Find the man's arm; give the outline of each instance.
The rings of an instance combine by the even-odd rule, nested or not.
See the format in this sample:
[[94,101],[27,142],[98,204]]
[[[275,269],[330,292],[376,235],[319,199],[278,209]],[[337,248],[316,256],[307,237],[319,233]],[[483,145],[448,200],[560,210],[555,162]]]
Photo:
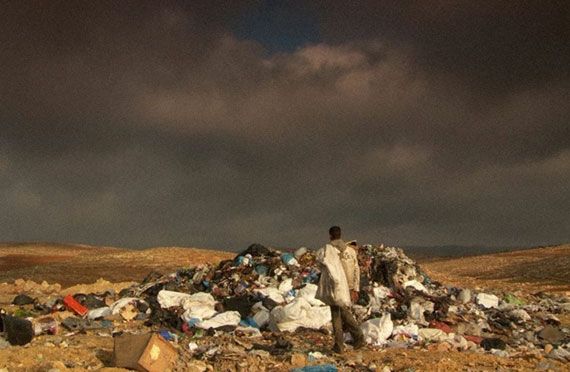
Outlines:
[[351,299],[353,302],[357,302],[359,297],[360,283],[360,269],[358,265],[358,258],[355,250],[351,247],[349,247],[350,257],[349,261],[351,265],[352,276],[350,285],[351,289]]

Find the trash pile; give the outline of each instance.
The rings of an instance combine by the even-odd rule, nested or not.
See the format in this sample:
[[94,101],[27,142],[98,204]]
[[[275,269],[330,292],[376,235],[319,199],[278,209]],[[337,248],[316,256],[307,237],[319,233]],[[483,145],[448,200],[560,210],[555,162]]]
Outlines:
[[[301,248],[294,252],[283,252],[254,243],[234,258],[215,265],[204,265],[181,269],[169,275],[150,273],[143,281],[117,293],[113,291],[52,297],[50,301],[42,303],[23,292],[13,299],[14,311],[0,314],[0,330],[6,339],[0,338],[0,348],[10,345],[25,345],[38,335],[63,333],[68,336],[86,331],[109,332],[115,339],[114,366],[144,370],[163,370],[170,363],[208,363],[233,357],[241,352],[253,356],[274,356],[292,361],[301,360],[299,366],[309,372],[309,364],[322,364],[324,354],[315,350],[295,351],[288,337],[311,337],[308,331],[329,339],[323,348],[330,350],[331,313],[329,307],[315,298],[320,274],[313,251]],[[570,329],[562,327],[557,314],[570,312],[570,298],[546,293],[518,296],[513,293],[489,293],[447,286],[433,281],[399,248],[365,245],[358,248],[361,279],[359,298],[353,308],[370,348],[424,348],[437,351],[471,351],[507,357],[535,354],[570,363]],[[325,364],[326,370],[337,370],[334,365]]]

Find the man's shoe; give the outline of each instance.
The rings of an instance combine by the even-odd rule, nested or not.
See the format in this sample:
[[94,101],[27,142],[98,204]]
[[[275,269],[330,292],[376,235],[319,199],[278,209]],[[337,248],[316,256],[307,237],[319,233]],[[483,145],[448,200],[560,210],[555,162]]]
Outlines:
[[335,344],[332,349],[332,351],[338,354],[343,354],[344,352],[344,348],[340,346]]
[[360,349],[366,345],[366,341],[365,343],[364,338],[360,338],[354,342],[353,347],[355,350]]

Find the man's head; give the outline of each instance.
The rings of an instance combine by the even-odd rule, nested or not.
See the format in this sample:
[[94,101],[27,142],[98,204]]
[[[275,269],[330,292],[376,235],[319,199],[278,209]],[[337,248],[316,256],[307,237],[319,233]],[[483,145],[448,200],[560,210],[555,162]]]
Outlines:
[[329,230],[329,236],[331,241],[334,240],[340,239],[341,237],[341,228],[337,226],[332,226]]

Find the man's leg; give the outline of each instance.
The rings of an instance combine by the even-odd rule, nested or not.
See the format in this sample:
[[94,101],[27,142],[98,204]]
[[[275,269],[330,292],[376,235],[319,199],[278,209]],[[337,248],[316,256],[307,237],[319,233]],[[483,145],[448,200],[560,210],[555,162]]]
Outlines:
[[357,348],[364,346],[364,337],[362,331],[359,326],[359,325],[348,307],[340,307],[339,309],[342,321],[342,323],[346,329],[351,334],[354,341],[354,347]]
[[330,306],[331,310],[332,323],[333,327],[333,335],[335,343],[333,349],[336,352],[341,353],[344,351],[343,328],[343,324],[341,312],[341,307],[333,305]]

